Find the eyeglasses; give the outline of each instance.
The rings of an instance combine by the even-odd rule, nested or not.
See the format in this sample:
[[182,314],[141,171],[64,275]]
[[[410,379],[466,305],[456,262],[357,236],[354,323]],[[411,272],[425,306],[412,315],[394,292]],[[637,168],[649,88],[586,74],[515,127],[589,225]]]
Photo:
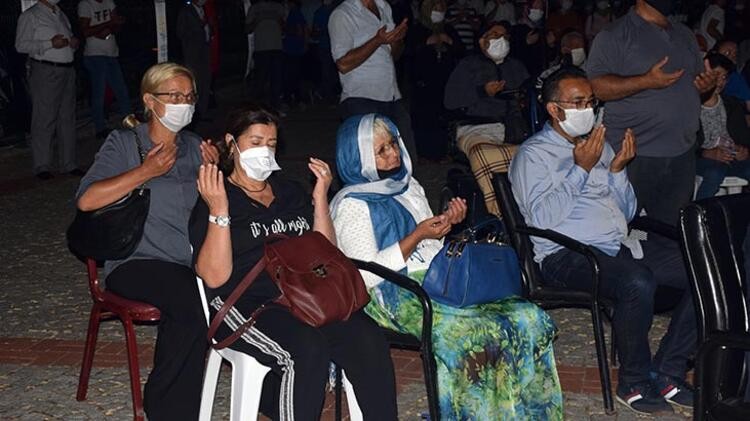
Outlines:
[[390,151],[398,151],[399,147],[397,141],[392,138],[390,141],[384,144],[379,148],[375,152],[376,157],[383,159],[385,159],[387,155]]
[[198,94],[193,92],[186,94],[179,92],[157,92],[152,94],[156,96],[167,96],[170,103],[179,104],[186,103],[190,104],[194,104],[197,102]]
[[576,109],[580,110],[588,108],[592,108],[597,109],[600,105],[600,101],[594,97],[594,99],[571,101],[551,101],[559,104],[574,104]]

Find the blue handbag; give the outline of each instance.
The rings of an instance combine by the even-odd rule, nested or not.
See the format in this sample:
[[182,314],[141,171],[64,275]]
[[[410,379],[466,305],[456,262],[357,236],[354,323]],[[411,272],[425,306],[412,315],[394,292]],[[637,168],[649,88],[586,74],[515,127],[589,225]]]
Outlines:
[[[515,250],[510,246],[499,241],[503,233],[502,223],[496,218],[466,230],[444,245],[439,254],[434,257],[425,276],[422,287],[433,300],[449,306],[461,308],[479,304],[495,302],[513,295],[520,296],[522,292],[521,279],[521,270]],[[478,234],[488,227],[494,228],[484,239],[478,240]]]

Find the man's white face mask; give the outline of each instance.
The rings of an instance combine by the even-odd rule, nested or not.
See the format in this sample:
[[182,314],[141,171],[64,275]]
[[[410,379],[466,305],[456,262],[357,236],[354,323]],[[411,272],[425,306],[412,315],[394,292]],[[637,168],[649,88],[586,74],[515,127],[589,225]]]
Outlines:
[[502,62],[509,53],[510,46],[508,40],[504,37],[493,39],[489,40],[489,45],[487,49],[487,53],[490,58],[497,63]]
[[586,53],[584,48],[576,48],[571,50],[571,63],[573,66],[580,67],[582,66],[586,59]]
[[587,134],[591,131],[595,122],[595,114],[593,108],[577,109],[567,109],[557,106],[565,112],[565,120],[559,122],[560,126],[565,133],[574,138]]

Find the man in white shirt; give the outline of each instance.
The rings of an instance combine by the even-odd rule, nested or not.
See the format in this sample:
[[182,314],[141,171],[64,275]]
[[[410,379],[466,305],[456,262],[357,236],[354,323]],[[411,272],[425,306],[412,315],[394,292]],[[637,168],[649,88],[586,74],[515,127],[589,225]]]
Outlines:
[[711,50],[717,42],[724,37],[725,21],[725,9],[727,4],[727,0],[712,0],[710,5],[707,7],[702,16],[699,29],[699,33],[705,40],[707,45],[707,49]]
[[391,9],[388,3],[383,0],[346,0],[331,13],[328,25],[332,56],[337,66],[342,87],[341,101],[339,109],[342,119],[361,114],[378,113],[387,116],[397,125],[410,155],[416,157],[416,151],[410,116],[403,103],[397,82],[394,58],[399,56],[403,49],[403,42],[407,28],[406,18],[397,27],[393,22]]
[[15,46],[19,53],[28,54],[31,67],[29,81],[32,99],[32,108],[31,141],[33,160],[33,171],[40,180],[51,180],[52,138],[56,135],[58,142],[59,171],[80,177],[85,173],[77,167],[75,160],[75,109],[76,105],[75,92],[75,71],[73,66],[74,52],[80,42],[73,35],[70,23],[65,15],[57,6],[58,0],[39,0],[38,3],[23,12],[19,18],[16,35]]
[[109,133],[105,121],[104,104],[105,86],[109,85],[116,97],[120,118],[132,112],[129,96],[117,57],[119,52],[114,33],[118,32],[125,19],[117,14],[116,6],[113,0],[82,0],[78,5],[78,14],[81,31],[86,38],[83,61],[85,67],[89,74],[91,86],[91,105],[96,134],[98,138],[104,138]]

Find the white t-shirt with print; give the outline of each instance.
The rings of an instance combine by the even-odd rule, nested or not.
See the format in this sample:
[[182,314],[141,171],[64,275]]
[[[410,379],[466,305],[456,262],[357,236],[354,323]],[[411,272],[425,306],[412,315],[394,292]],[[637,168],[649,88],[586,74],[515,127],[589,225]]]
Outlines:
[[[81,0],[78,6],[78,14],[79,18],[90,18],[90,26],[96,26],[108,22],[112,19],[112,14],[116,7],[114,0]],[[114,33],[110,34],[107,39],[103,39],[93,36],[87,37],[84,52],[84,56],[102,56],[117,57],[119,52]]]

